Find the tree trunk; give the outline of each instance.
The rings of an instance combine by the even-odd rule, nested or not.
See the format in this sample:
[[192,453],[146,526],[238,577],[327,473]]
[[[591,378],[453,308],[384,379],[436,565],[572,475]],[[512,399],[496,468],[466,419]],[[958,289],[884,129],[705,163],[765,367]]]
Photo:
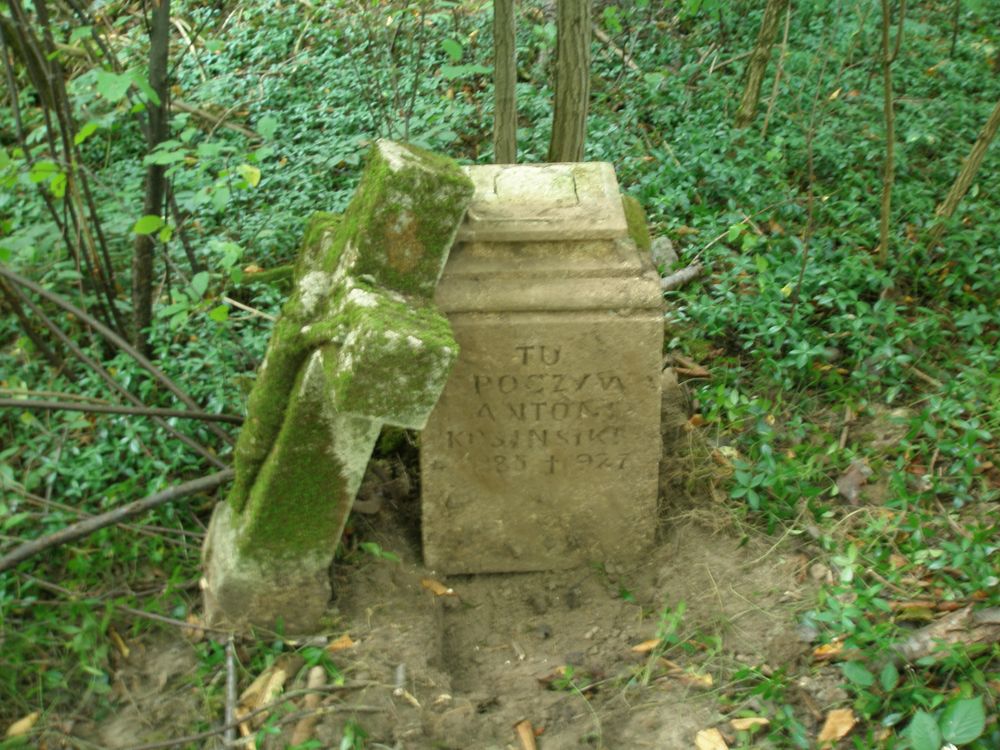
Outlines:
[[761,88],[782,14],[786,11],[789,0],[767,0],[763,18],[754,49],[748,61],[745,72],[746,84],[734,121],[735,127],[745,127],[753,120],[757,108]]
[[945,222],[952,217],[958,205],[971,185],[982,161],[1000,125],[1000,101],[998,101],[965,161],[942,205],[937,209],[936,214],[939,218],[931,230],[929,238],[928,247],[932,247],[938,243],[945,229]]
[[517,111],[515,89],[516,75],[515,21],[513,0],[494,0],[494,18],[493,23],[494,45],[494,134],[493,138],[494,152],[494,162],[500,164],[515,163],[517,159],[516,130]]
[[[30,80],[36,91],[43,106],[50,110],[54,107],[53,96],[49,83],[47,68],[47,61],[41,58],[38,47],[25,44],[23,38],[18,34],[19,29],[15,22],[4,15],[0,15],[0,37],[8,47],[14,58],[23,64]],[[18,7],[11,6],[11,11],[16,14]]]
[[889,0],[881,0],[882,16],[882,59],[884,112],[886,147],[884,164],[880,219],[878,261],[883,267],[888,263],[889,240],[889,225],[891,210],[891,198],[894,181],[894,115],[891,67],[899,52],[903,31],[906,4],[905,0],[900,0],[898,26],[894,48],[890,51],[891,13]]
[[[153,8],[150,30],[150,48],[149,71],[150,85],[159,98],[159,103],[149,101],[147,109],[149,119],[147,135],[148,152],[152,152],[167,136],[168,98],[167,74],[170,20],[170,0],[151,0]],[[151,235],[136,234],[132,264],[133,346],[148,357],[150,349],[146,332],[152,321],[152,303],[154,240]],[[143,215],[162,215],[165,192],[165,166],[152,164],[147,167]]]
[[582,161],[584,152],[590,87],[589,83],[591,24],[591,0],[558,0],[557,13],[557,59],[553,127],[548,158],[549,162],[567,162]]

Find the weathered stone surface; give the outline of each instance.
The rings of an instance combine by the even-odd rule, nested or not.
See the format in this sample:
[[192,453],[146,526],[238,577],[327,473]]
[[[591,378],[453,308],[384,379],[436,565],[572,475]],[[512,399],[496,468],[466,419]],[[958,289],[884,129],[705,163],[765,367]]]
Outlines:
[[[647,255],[638,251],[632,238],[643,215],[633,210],[627,223],[610,165],[508,166],[518,179],[500,178],[501,167],[469,167],[478,190],[438,288],[436,299],[450,321],[462,353],[421,438],[424,554],[427,564],[446,573],[520,571],[568,567],[591,561],[636,559],[651,542],[655,527],[659,454],[660,370],[663,322],[658,278]],[[588,206],[588,236],[582,238],[569,227],[579,220],[578,207]],[[556,241],[551,230],[555,225],[572,238]]]
[[256,625],[273,629],[281,627],[284,633],[298,634],[314,631],[321,623],[332,594],[329,573],[329,552],[305,552],[295,559],[272,559],[262,562],[255,554],[245,554],[238,548],[239,522],[229,504],[219,503],[213,515],[203,554],[206,586],[203,591],[206,618],[209,625],[242,631]]
[[280,619],[300,633],[314,628],[329,599],[328,568],[382,424],[422,428],[458,352],[447,322],[433,307],[431,296],[473,189],[470,181],[453,161],[406,146],[381,140],[372,151],[358,190],[343,217],[320,214],[309,225],[294,273],[294,288],[277,321],[249,401],[248,414],[235,451],[236,478],[226,506],[218,508],[205,548],[208,620],[243,627],[248,623],[272,627]]
[[478,166],[467,170],[476,187],[475,199],[459,232],[458,241],[545,241],[612,239],[626,235],[627,227],[613,167],[609,163]]
[[413,429],[422,429],[458,353],[448,322],[434,308],[413,306],[396,298],[355,288],[347,296],[342,311],[350,329],[327,369],[336,409],[343,412],[362,413],[392,425]]

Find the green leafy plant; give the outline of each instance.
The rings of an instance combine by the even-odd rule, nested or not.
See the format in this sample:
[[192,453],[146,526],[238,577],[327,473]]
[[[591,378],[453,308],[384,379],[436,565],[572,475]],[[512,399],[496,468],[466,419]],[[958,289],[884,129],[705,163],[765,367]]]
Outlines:
[[938,750],[944,742],[957,747],[969,745],[981,737],[985,728],[985,711],[981,697],[954,700],[949,703],[936,716],[923,710],[917,711],[913,716],[904,733],[912,750]]

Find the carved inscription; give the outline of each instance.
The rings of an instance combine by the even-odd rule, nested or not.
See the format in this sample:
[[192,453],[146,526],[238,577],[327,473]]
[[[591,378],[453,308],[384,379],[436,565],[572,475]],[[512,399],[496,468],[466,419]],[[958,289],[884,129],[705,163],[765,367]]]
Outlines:
[[514,347],[513,366],[507,372],[471,373],[467,385],[476,397],[471,429],[446,431],[447,449],[479,464],[476,469],[504,476],[523,474],[550,475],[582,471],[621,472],[629,469],[630,453],[627,449],[627,428],[622,406],[627,394],[626,379],[614,370],[583,370],[570,368],[561,346],[520,345]]

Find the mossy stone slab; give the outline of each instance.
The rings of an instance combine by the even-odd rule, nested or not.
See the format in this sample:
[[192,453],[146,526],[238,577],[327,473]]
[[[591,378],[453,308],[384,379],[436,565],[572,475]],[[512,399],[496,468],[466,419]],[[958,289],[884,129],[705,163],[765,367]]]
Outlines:
[[[293,623],[297,633],[313,629],[329,597],[329,584],[323,582],[382,424],[421,428],[438,397],[458,352],[448,322],[432,307],[433,292],[474,189],[471,181],[453,160],[401,144],[380,140],[370,153],[360,186],[343,216],[316,214],[309,223],[294,272],[293,290],[282,309],[249,400],[247,416],[234,455],[236,478],[226,506],[219,508],[205,545],[207,619],[241,628],[248,624],[273,626],[280,620]],[[284,611],[296,606],[295,581],[303,582],[297,611]]]

